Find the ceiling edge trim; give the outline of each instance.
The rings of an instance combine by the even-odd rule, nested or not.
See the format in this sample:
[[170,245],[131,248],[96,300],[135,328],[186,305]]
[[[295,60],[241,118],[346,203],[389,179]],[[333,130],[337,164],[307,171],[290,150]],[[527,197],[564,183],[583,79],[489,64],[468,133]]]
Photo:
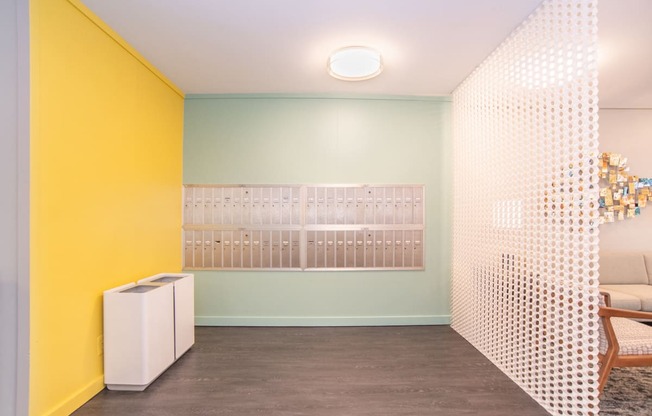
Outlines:
[[185,99],[188,100],[214,99],[340,99],[363,100],[389,100],[412,101],[448,102],[452,102],[451,95],[431,96],[392,95],[356,94],[346,94],[308,93],[304,94],[286,93],[260,93],[258,94],[186,94]]
[[123,38],[109,26],[100,18],[79,0],[66,0],[94,24],[128,53],[131,55],[140,63],[178,95],[182,98],[185,98],[183,91],[146,59]]
[[648,107],[619,107],[615,107],[611,106],[613,107],[600,107],[597,109],[602,110],[617,110],[636,111],[651,111],[652,109],[652,108]]

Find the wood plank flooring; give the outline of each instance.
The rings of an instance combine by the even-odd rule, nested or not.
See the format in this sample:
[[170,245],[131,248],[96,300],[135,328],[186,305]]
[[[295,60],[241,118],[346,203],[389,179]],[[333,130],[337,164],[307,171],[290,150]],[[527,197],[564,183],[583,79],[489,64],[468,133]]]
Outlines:
[[73,416],[126,415],[172,415],[297,416],[301,415],[320,416],[434,416],[478,415],[487,416],[540,416],[549,414],[448,326],[420,326],[416,327],[356,327],[276,328],[196,327],[196,345],[143,392],[120,392],[104,390],[75,412]]

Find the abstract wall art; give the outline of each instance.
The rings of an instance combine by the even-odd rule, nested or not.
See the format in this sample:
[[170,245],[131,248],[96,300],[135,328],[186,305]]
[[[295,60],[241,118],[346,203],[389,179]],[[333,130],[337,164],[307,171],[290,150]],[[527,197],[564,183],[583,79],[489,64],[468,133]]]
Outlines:
[[600,223],[610,223],[627,218],[633,218],[641,213],[641,208],[645,208],[648,202],[652,200],[652,178],[640,178],[634,175],[630,175],[626,157],[620,154],[611,152],[604,152],[599,155],[600,168],[599,173],[601,187],[599,200],[600,212]]

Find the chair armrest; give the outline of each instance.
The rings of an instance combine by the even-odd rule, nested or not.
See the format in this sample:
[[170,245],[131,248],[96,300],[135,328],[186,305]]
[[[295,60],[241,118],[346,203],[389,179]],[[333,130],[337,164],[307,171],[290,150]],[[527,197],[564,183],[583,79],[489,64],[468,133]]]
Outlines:
[[607,307],[611,307],[611,294],[607,292],[603,291],[600,291],[600,295],[603,296],[604,300],[605,303]]
[[600,307],[598,314],[603,317],[616,317],[636,319],[652,319],[652,312],[636,311],[624,309],[615,308],[607,307]]

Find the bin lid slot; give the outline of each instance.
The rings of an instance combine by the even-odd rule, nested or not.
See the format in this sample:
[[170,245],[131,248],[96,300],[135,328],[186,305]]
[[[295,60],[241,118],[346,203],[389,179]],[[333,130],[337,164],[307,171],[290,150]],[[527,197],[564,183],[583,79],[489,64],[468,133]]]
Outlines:
[[152,280],[152,282],[159,283],[165,283],[174,282],[181,279],[185,277],[186,276],[163,276],[156,279]]
[[145,285],[137,285],[130,288],[120,291],[120,293],[144,293],[148,292],[157,288],[159,286]]

